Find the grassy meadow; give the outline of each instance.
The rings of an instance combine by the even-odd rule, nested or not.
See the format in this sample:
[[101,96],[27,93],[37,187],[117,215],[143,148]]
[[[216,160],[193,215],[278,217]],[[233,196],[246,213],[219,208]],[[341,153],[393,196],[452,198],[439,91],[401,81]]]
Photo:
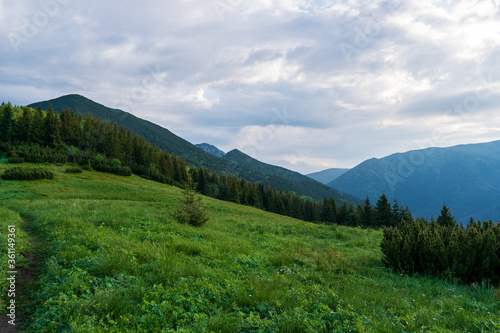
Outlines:
[[[171,218],[182,192],[178,188],[149,181],[135,176],[125,177],[86,171],[80,174],[64,173],[67,166],[41,165],[55,173],[54,180],[32,181],[0,181],[0,243],[2,263],[6,263],[7,225],[17,225],[16,251],[36,255],[37,262],[18,255],[18,267],[38,268],[33,276],[21,282],[17,303],[23,329],[28,332],[500,332],[500,295],[498,290],[486,284],[468,286],[433,278],[396,273],[382,267],[380,245],[382,231],[311,224],[244,206],[207,198],[203,199],[211,221],[199,228],[177,223]],[[5,314],[7,281],[1,279],[1,309]],[[0,160],[0,174],[12,165]]]

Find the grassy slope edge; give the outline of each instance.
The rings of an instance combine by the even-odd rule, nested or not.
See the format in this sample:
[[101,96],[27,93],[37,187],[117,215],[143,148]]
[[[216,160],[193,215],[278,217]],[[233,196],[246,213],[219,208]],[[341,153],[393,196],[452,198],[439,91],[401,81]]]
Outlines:
[[[146,180],[135,176],[125,177],[85,171],[81,174],[67,174],[64,167],[43,165],[57,175],[54,179],[33,182],[0,180],[1,218],[2,230],[14,219],[19,224],[28,219],[43,248],[31,249],[43,257],[42,270],[33,290],[25,290],[24,328],[31,332],[171,332],[332,332],[411,332],[418,331],[447,332],[451,331],[498,332],[500,308],[498,291],[486,285],[464,286],[426,277],[408,277],[381,268],[379,243],[383,234],[379,231],[333,226],[316,225],[242,206],[209,198],[203,199],[212,222],[200,228],[175,223],[169,216],[176,209],[180,189]],[[29,235],[22,234],[22,248],[30,251]],[[0,163],[0,174],[12,165]]]

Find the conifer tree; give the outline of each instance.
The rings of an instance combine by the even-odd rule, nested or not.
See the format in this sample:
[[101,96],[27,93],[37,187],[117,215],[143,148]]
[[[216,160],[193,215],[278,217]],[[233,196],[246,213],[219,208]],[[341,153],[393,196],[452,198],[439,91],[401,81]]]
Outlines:
[[375,218],[373,207],[371,205],[370,201],[368,197],[364,200],[363,206],[358,206],[358,213],[359,223],[357,224],[369,227],[374,226]]
[[62,111],[59,117],[61,122],[60,133],[62,141],[68,145],[73,146],[78,146],[80,142],[81,138],[81,127],[82,117],[75,115],[69,108]]
[[333,198],[325,198],[321,206],[321,219],[323,222],[332,223],[336,223],[337,221],[337,209],[335,201]]
[[176,220],[181,223],[186,223],[196,227],[202,226],[204,224],[209,220],[209,218],[206,213],[206,210],[202,203],[201,204],[202,197],[197,194],[194,190],[195,186],[191,178],[186,182],[186,186],[183,192],[183,196],[179,199],[180,205],[176,212],[172,215]]
[[20,142],[26,142],[28,139],[29,129],[31,124],[32,118],[32,114],[30,110],[30,109],[25,107],[23,110],[21,117],[18,119],[15,125],[15,135],[14,139],[16,142],[16,140]]
[[40,107],[36,109],[31,122],[28,134],[28,140],[33,143],[42,145],[44,142],[45,137],[44,132],[44,117]]
[[0,141],[4,142],[9,141],[11,141],[11,136],[13,131],[14,123],[14,109],[10,103],[2,105],[1,109],[0,122]]
[[438,217],[436,221],[437,224],[444,226],[457,226],[457,223],[454,217],[452,216],[450,211],[446,204],[443,204],[443,206],[439,216]]
[[44,143],[49,146],[56,147],[61,144],[60,128],[59,119],[58,115],[54,113],[54,110],[51,104],[48,109],[47,114],[44,120]]
[[382,194],[379,198],[375,207],[375,217],[376,215],[375,221],[376,226],[380,227],[381,226],[389,226],[393,225],[394,215],[390,205],[387,198],[385,194]]

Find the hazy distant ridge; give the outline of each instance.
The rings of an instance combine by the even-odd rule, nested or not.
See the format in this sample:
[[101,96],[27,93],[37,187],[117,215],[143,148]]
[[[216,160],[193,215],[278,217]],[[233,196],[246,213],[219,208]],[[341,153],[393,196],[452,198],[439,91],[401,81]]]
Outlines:
[[226,153],[219,149],[215,146],[207,143],[203,143],[199,144],[195,144],[195,146],[216,157],[222,157],[226,155]]
[[313,173],[312,173],[305,175],[311,178],[324,184],[327,184],[334,180],[346,172],[350,170],[351,169],[339,168],[331,168],[325,170]]
[[473,215],[474,218],[500,220],[500,141],[486,143],[462,145],[446,148],[430,148],[426,149],[394,154],[381,159],[372,159],[365,161],[328,184],[333,187],[363,198],[367,196],[375,203],[378,197],[384,192],[390,200],[396,198],[400,205],[408,205],[414,215],[428,217],[437,213],[445,202],[455,216],[464,222]]

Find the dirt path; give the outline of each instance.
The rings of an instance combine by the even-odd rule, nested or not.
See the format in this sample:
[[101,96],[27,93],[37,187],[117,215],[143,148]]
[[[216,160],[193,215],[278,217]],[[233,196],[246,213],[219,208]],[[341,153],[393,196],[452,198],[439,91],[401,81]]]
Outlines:
[[10,324],[9,323],[10,318],[5,315],[1,316],[0,325],[0,333],[11,333],[20,332],[24,331],[18,328],[23,322],[23,312],[27,311],[26,305],[28,300],[33,292],[35,287],[36,276],[40,272],[42,265],[42,256],[43,250],[39,235],[32,230],[32,222],[27,218],[23,217],[23,225],[19,226],[28,234],[28,244],[30,244],[30,251],[17,254],[29,260],[27,265],[23,265],[23,267],[16,267],[16,295],[20,295],[16,299],[16,311],[15,326]]

